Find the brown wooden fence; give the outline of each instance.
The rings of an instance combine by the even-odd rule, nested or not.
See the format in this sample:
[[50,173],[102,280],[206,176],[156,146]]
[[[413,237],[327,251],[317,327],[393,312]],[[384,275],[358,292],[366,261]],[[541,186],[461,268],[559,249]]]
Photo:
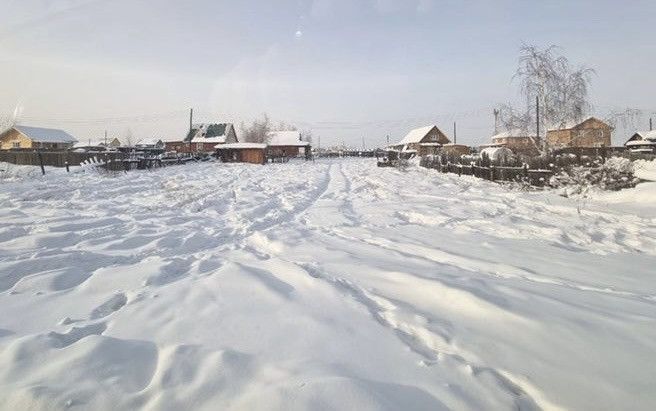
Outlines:
[[532,185],[537,186],[545,186],[554,172],[549,169],[532,169],[525,165],[521,167],[496,166],[494,165],[484,166],[473,164],[463,164],[453,163],[449,161],[442,163],[437,159],[433,160],[425,157],[421,161],[420,165],[424,167],[438,170],[444,173],[454,173],[460,175],[469,175],[492,181],[506,181],[527,182]]
[[41,152],[31,151],[0,151],[0,162],[5,162],[20,165],[28,165],[37,166],[42,165],[46,166],[65,167],[66,165],[75,166],[79,165],[83,162],[95,158],[97,161],[106,163],[111,162],[122,161],[129,158],[129,154],[117,152],[101,153],[89,153],[65,151],[45,151]]

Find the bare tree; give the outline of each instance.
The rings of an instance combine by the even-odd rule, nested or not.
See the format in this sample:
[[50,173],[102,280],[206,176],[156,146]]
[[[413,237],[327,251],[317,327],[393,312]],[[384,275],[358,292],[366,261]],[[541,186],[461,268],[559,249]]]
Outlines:
[[553,45],[542,50],[535,46],[523,45],[520,49],[519,65],[513,79],[519,81],[521,94],[525,101],[524,107],[518,108],[508,104],[501,107],[499,115],[501,124],[508,130],[519,130],[526,135],[532,135],[535,128],[535,109],[536,99],[540,106],[540,113],[539,118],[540,130],[562,127],[567,123],[581,121],[592,109],[588,94],[592,75],[596,72],[592,69],[584,66],[572,67],[567,58],[556,53],[557,47]]
[[301,138],[302,141],[306,141],[307,142],[312,143],[313,140],[312,131],[308,129],[300,132]]
[[276,131],[297,131],[298,129],[295,125],[289,124],[283,121],[282,121],[273,129]]
[[127,128],[124,134],[123,138],[123,142],[126,147],[133,147],[135,143],[133,134],[130,128]]
[[269,135],[272,129],[271,122],[266,112],[261,119],[255,119],[251,124],[247,126],[242,122],[241,127],[242,132],[244,141],[248,142],[261,143],[265,143],[269,140]]
[[610,110],[604,119],[609,125],[614,128],[621,127],[626,130],[634,130],[638,128],[641,121],[643,117],[643,112],[638,109],[629,108],[622,110]]

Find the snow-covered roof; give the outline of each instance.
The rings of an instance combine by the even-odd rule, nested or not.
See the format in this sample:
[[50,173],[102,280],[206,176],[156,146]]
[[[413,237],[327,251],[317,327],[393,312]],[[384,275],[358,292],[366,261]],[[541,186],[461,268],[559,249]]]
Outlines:
[[231,129],[235,129],[231,123],[199,123],[194,125],[183,141],[190,142],[222,143],[226,141],[226,138]]
[[213,143],[220,144],[225,143],[226,139],[226,138],[225,134],[224,136],[211,137],[207,137],[195,136],[191,141],[191,143]]
[[636,134],[640,136],[643,140],[649,140],[656,141],[656,130],[651,130],[653,131],[639,131],[634,134]]
[[274,131],[269,133],[268,145],[273,146],[307,146],[311,143],[305,141],[301,141],[301,135],[299,131]]
[[656,146],[656,139],[653,140],[649,139],[650,140],[635,140],[629,141],[625,143],[625,146],[649,146],[653,145]]
[[443,145],[440,143],[432,142],[429,142],[425,143],[420,143],[419,145],[423,147],[440,147]]
[[23,126],[16,125],[14,128],[35,142],[58,143],[74,143],[78,141],[75,138],[63,130],[46,128]]
[[568,130],[576,127],[592,119],[602,122],[604,122],[593,116],[591,116],[581,121],[571,120],[565,122],[559,126],[555,126],[549,127],[548,126],[547,131]]
[[240,143],[217,144],[214,148],[217,149],[265,149],[267,146],[267,144],[261,143],[256,143],[242,142]]
[[76,148],[93,147],[104,147],[105,145],[104,141],[90,140],[92,141],[86,140],[84,141],[80,141],[74,144],[75,149]]
[[162,140],[156,139],[141,139],[135,144],[138,146],[154,146],[162,144]]
[[401,145],[413,143],[419,143],[432,129],[436,127],[435,125],[427,126],[411,130],[397,145]]
[[527,132],[523,131],[519,129],[513,129],[511,130],[504,131],[496,134],[491,137],[492,139],[501,138],[520,138],[533,137]]

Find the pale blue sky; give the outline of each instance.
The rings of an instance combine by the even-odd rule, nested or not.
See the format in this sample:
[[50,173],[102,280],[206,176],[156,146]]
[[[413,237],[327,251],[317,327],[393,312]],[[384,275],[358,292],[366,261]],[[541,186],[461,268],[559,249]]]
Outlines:
[[[477,144],[487,141],[493,130],[492,106],[516,98],[516,86],[511,83],[520,44],[559,45],[572,62],[596,68],[592,93],[597,115],[603,117],[611,107],[643,109],[645,120],[656,110],[654,71],[656,64],[656,37],[654,27],[655,1],[497,1],[293,0],[287,1],[3,0],[0,17],[0,116],[12,115],[16,106],[21,107],[23,124],[64,127],[80,139],[97,138],[106,129],[120,137],[128,127],[139,137],[160,137],[168,140],[182,137],[187,127],[187,109],[194,106],[198,120],[245,122],[266,111],[274,119],[294,123],[321,136],[322,145],[341,142],[360,146],[363,135],[370,146],[383,143],[387,134],[398,140],[408,129],[435,123],[451,136],[453,120],[458,121],[458,142]],[[616,134],[616,143],[626,138]]]

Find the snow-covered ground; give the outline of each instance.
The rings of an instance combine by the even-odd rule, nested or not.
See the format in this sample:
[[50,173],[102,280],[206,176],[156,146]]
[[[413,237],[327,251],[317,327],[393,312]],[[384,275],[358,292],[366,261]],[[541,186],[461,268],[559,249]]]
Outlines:
[[583,201],[562,198],[550,192],[516,192],[490,182],[413,167],[406,171],[376,168],[374,160],[327,160],[260,166],[207,163],[109,176],[93,173],[52,173],[0,181],[0,409],[127,409],[170,410],[193,409],[389,409],[461,410],[504,409],[656,409],[656,208],[653,202],[656,183]]

